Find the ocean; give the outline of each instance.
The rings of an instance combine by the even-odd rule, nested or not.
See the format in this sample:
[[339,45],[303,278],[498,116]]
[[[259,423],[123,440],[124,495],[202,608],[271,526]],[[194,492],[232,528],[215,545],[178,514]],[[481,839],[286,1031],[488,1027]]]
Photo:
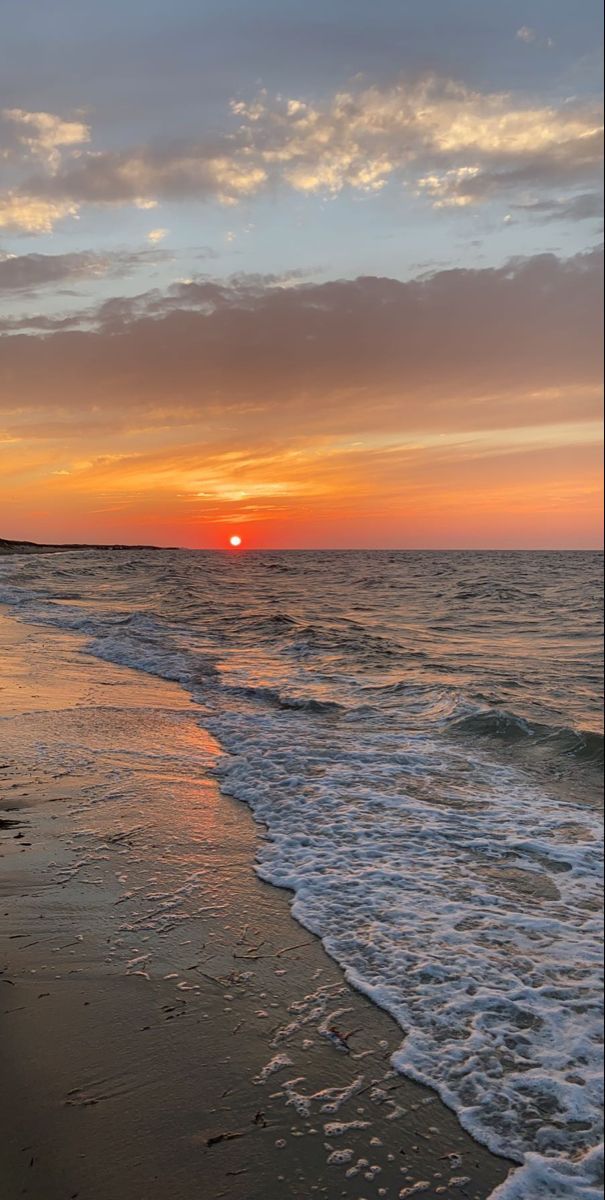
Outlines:
[[293,891],[293,916],[320,937],[351,983],[392,1014],[406,1034],[393,1062],[399,1071],[434,1088],[474,1138],[521,1165],[497,1195],[510,1200],[600,1196],[602,1025],[601,997],[602,555],[590,552],[233,551],[147,551],[136,549],[15,556],[0,561],[0,598],[23,620],[83,633],[90,654],[180,683],[201,706],[203,723],[223,747],[218,772],[221,790],[248,804],[267,834],[260,840],[257,869],[263,879]]

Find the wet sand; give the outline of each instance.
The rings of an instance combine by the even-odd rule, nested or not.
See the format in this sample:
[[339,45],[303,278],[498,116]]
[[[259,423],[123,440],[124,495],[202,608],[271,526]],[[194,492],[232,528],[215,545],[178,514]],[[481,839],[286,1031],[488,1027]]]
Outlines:
[[276,1200],[280,1198],[462,1197],[485,1200],[511,1167],[470,1140],[435,1094],[393,1073],[388,1060],[402,1039],[397,1024],[351,988],[317,941],[291,918],[289,894],[262,883],[253,872],[254,849],[263,835],[246,808],[219,793],[212,774],[219,748],[203,727],[203,714],[178,687],[85,656],[77,637],[22,625],[1,615],[0,722],[0,880],[3,920],[0,997],[3,1138],[0,1153],[3,1200],[26,1196],[42,1200]]

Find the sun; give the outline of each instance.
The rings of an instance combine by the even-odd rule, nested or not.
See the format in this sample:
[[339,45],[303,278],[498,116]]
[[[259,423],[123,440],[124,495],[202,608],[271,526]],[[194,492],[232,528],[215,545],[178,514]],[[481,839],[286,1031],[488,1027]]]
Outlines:
[[233,548],[237,548],[241,546],[242,542],[242,538],[238,535],[232,535],[229,539],[229,543]]

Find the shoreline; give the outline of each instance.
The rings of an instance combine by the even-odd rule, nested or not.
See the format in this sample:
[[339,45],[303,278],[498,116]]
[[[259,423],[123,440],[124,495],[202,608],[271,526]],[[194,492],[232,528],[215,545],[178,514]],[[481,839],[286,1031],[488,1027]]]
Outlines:
[[0,557],[18,554],[25,555],[55,553],[62,553],[91,550],[141,550],[152,551],[165,549],[174,550],[178,547],[158,547],[151,545],[105,544],[71,543],[48,544],[26,541],[19,541],[0,538]]
[[7,1200],[26,1195],[47,1200],[161,1200],[215,1199],[266,1200],[406,1195],[485,1200],[514,1166],[473,1141],[435,1093],[392,1071],[388,1060],[403,1036],[393,1019],[346,983],[341,970],[290,913],[290,894],[259,880],[252,865],[262,831],[244,805],[220,793],[212,774],[220,748],[202,726],[203,712],[178,686],[81,654],[82,637],[24,624],[0,613],[5,656],[0,679],[3,899],[5,926],[0,982],[5,1108],[1,1164]]

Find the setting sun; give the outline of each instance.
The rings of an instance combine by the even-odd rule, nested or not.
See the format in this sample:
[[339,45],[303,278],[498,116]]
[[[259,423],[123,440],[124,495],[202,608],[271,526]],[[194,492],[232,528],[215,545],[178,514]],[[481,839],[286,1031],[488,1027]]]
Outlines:
[[229,539],[230,545],[235,548],[240,547],[242,542],[242,538],[238,535],[232,535]]

